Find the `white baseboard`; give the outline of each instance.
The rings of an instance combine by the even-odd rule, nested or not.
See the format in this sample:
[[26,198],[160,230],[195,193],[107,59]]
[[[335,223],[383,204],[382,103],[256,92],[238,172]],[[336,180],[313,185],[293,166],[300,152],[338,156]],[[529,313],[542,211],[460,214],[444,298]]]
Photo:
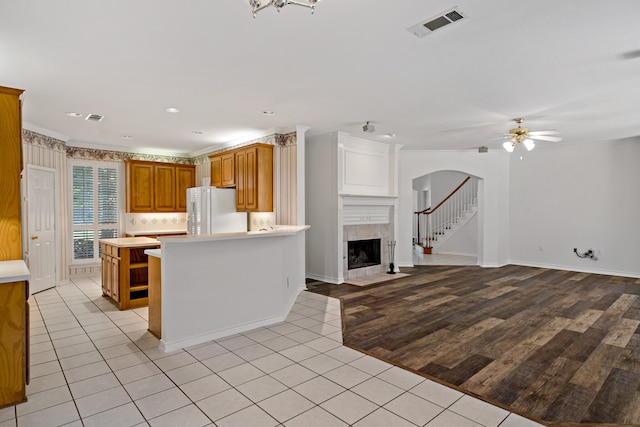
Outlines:
[[593,274],[597,274],[635,278],[640,278],[640,273],[601,269],[570,266],[551,264],[534,263],[522,261],[513,260],[509,262],[509,264],[533,267],[542,268],[554,269],[558,270],[579,272]]
[[312,274],[306,273],[306,278],[323,282],[334,284],[340,284],[344,283],[344,280],[340,281],[338,279],[331,277],[319,275]]

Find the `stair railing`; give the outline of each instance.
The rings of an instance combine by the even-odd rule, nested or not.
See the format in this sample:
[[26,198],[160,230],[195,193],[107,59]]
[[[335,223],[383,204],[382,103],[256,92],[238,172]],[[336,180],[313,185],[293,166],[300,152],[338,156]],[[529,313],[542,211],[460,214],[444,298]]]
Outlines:
[[[441,236],[464,216],[466,212],[470,211],[472,206],[477,203],[477,197],[478,179],[468,176],[446,197],[434,208],[428,208],[421,211],[415,212],[417,220],[417,243],[425,249],[425,253],[429,253],[432,248],[432,243],[437,240]],[[422,229],[424,236],[420,233]]]

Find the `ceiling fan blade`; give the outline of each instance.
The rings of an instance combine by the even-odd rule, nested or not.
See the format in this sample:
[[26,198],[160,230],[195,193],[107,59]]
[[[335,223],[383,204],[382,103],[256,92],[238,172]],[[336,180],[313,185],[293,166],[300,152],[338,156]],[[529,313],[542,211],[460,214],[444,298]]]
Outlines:
[[547,136],[529,135],[529,138],[538,140],[554,142],[558,142],[562,140],[562,138],[558,137]]
[[546,131],[531,131],[530,130],[529,135],[553,135],[558,134],[558,131],[554,130],[550,130]]

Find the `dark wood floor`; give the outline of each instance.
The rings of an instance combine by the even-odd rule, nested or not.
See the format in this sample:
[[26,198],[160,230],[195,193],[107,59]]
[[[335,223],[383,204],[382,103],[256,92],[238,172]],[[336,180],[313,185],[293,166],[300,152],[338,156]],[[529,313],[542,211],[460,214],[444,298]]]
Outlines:
[[411,276],[367,287],[309,282],[307,286],[310,291],[342,299],[345,344],[432,378],[546,424],[600,424],[640,425],[640,279],[582,273],[518,266],[483,268],[472,266],[424,266],[401,270]]

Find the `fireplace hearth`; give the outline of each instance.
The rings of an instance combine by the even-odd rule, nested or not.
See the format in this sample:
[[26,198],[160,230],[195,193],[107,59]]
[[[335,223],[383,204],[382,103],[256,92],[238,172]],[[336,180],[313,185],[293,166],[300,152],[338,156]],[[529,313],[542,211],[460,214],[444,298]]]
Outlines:
[[372,266],[381,264],[381,239],[368,239],[366,240],[348,241],[348,270],[350,270]]

